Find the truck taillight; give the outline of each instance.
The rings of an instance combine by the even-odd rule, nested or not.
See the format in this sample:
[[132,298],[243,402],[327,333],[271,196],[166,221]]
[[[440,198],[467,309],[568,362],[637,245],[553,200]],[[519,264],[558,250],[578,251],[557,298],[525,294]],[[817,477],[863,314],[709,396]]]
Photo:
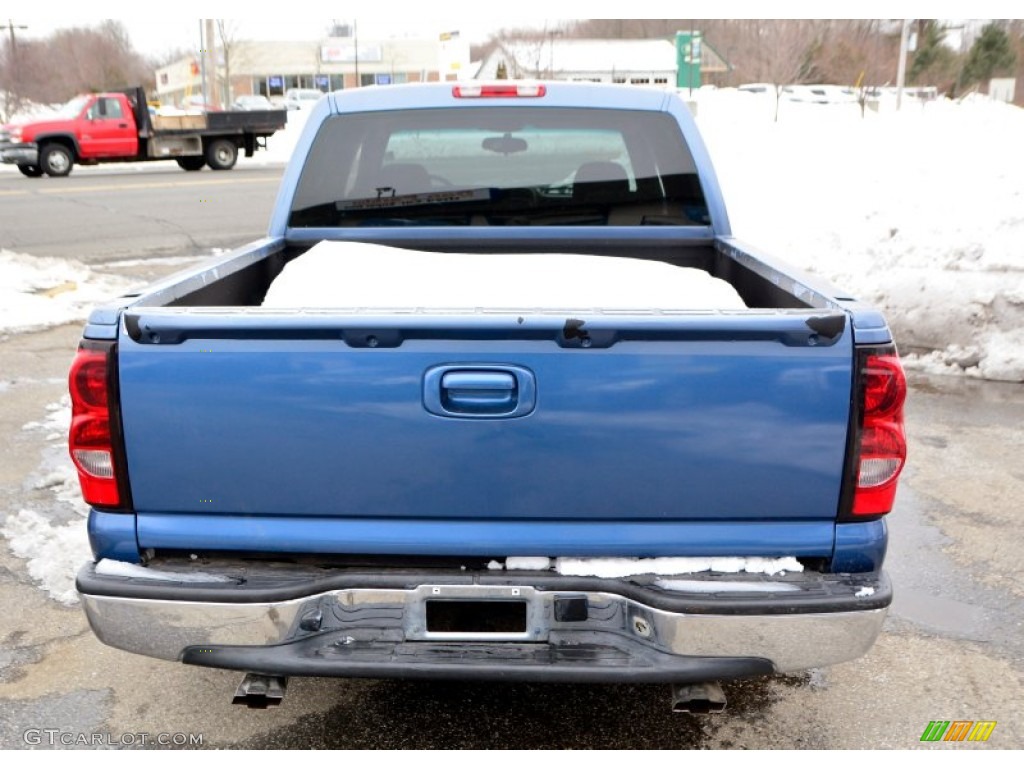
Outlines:
[[546,96],[546,86],[541,84],[517,83],[519,84],[463,85],[453,86],[452,95],[456,98],[537,98]]
[[891,511],[894,501],[898,477],[904,465],[906,456],[906,439],[904,430],[903,407],[907,391],[906,379],[894,349],[890,347],[858,353],[859,378],[858,387],[861,418],[857,437],[856,476],[852,513],[858,516],[885,514]]
[[76,355],[69,374],[69,387],[72,404],[72,417],[69,435],[69,450],[78,473],[84,499],[88,504],[106,507],[120,507],[124,499],[119,487],[117,445],[116,436],[112,426],[111,370],[112,344],[83,342]]

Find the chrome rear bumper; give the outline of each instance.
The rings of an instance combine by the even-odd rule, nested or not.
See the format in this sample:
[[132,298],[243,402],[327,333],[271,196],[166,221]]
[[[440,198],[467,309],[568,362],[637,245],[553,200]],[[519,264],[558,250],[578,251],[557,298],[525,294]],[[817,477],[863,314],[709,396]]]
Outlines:
[[[828,590],[821,591],[822,576],[785,582],[799,585],[799,593],[766,591],[757,595],[683,594],[613,580],[552,578],[523,573],[496,578],[453,576],[447,580],[435,574],[403,575],[404,587],[350,586],[324,589],[284,599],[246,601],[245,591],[168,581],[97,576],[89,565],[79,576],[79,589],[88,619],[99,639],[110,646],[157,658],[271,674],[370,677],[405,676],[520,679],[638,681],[720,679],[825,666],[857,658],[869,650],[881,630],[891,596],[888,579],[877,574],[865,590],[865,575],[828,577]],[[468,603],[486,613],[489,606],[516,604],[519,622],[511,627],[462,626],[453,631],[430,626],[428,604]],[[347,581],[372,582],[374,577],[365,574]]]

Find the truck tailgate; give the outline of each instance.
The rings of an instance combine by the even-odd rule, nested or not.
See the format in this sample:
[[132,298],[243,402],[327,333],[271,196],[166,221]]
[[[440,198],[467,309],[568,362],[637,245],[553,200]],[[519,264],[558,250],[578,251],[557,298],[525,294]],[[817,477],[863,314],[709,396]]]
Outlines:
[[[136,339],[123,337],[119,351],[119,384],[130,482],[141,546],[168,546],[178,520],[196,542],[195,515],[223,525],[247,525],[247,537],[278,537],[290,519],[315,543],[315,520],[324,523],[323,548],[336,550],[340,521],[357,528],[372,523],[472,523],[507,526],[510,546],[547,554],[570,554],[562,524],[655,524],[657,539],[683,524],[664,554],[686,554],[702,525],[771,523],[803,547],[829,554],[841,487],[850,403],[852,351],[849,332],[824,340],[796,312],[725,316],[712,313],[660,318],[590,320],[590,336],[545,318],[450,318],[446,326],[407,319],[255,316],[219,318],[155,313],[127,319]],[[786,549],[784,533],[774,536],[773,549]]]

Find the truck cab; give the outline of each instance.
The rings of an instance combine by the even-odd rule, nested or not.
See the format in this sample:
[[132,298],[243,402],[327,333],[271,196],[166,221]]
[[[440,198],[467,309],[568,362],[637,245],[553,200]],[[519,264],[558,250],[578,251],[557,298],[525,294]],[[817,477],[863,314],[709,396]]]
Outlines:
[[6,141],[0,142],[0,154],[5,162],[17,164],[22,173],[28,176],[67,176],[75,162],[87,162],[101,158],[134,158],[139,152],[139,133],[132,104],[125,93],[102,93],[78,96],[68,102],[51,117],[8,127]]

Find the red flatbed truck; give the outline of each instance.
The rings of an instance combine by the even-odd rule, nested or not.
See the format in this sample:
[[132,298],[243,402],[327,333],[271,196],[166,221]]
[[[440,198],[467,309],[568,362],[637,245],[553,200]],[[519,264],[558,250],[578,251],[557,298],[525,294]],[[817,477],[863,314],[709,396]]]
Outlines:
[[143,88],[133,88],[128,90],[77,96],[50,117],[0,129],[0,161],[15,165],[28,177],[69,175],[74,164],[89,165],[111,162],[133,162],[174,159],[183,170],[197,171],[208,165],[213,170],[228,170],[234,166],[241,151],[250,158],[258,148],[266,148],[266,139],[286,126],[286,110],[208,112],[198,114],[150,115]]

